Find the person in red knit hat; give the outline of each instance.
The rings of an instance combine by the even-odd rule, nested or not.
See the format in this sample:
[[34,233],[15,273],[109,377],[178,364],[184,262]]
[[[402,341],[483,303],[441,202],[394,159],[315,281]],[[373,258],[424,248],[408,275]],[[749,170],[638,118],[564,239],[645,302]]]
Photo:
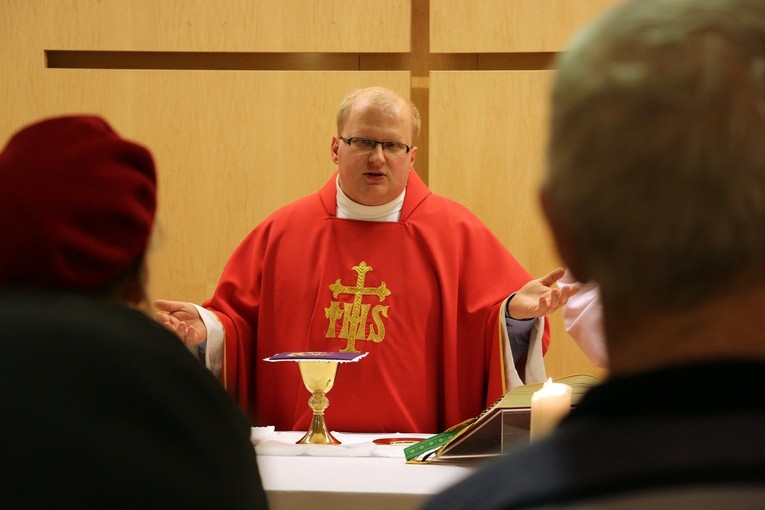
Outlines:
[[136,305],[143,302],[143,255],[148,244],[156,210],[156,178],[152,155],[143,147],[123,139],[101,118],[80,116],[49,119],[27,127],[12,137],[0,156],[0,188],[3,198],[0,204],[4,249],[0,251],[0,285],[42,289],[58,288],[105,295]]
[[0,483],[3,503],[15,508],[79,507],[88,508],[263,508],[267,506],[252,446],[249,423],[222,387],[173,334],[146,315],[146,256],[157,206],[155,165],[149,150],[118,135],[103,118],[92,116],[64,116],[41,120],[22,129],[11,138],[0,155],[0,229],[3,246],[0,252],[0,350]]

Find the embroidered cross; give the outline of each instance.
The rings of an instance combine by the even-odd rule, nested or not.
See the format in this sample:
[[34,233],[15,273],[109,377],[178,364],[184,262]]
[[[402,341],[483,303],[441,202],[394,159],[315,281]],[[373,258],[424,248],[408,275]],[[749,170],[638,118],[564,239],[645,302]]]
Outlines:
[[325,308],[325,315],[329,320],[329,326],[327,332],[327,338],[334,338],[337,320],[342,317],[343,321],[339,337],[347,340],[346,346],[341,352],[359,352],[355,345],[356,340],[363,340],[380,342],[384,339],[385,331],[381,316],[387,318],[388,306],[375,305],[372,311],[372,319],[375,325],[370,325],[369,334],[366,334],[366,325],[371,305],[362,302],[364,296],[376,296],[381,303],[391,292],[383,281],[378,287],[365,287],[366,273],[374,269],[363,261],[359,265],[352,268],[357,274],[356,286],[343,285],[339,279],[329,286],[334,299],[341,294],[353,294],[353,302],[342,304],[336,301],[332,302],[329,308]]

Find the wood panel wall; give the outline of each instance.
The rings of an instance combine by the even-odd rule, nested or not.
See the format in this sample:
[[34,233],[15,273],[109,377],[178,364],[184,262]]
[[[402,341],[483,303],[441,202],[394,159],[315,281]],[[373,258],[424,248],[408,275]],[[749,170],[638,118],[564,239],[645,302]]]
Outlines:
[[[550,83],[554,58],[578,27],[618,0],[291,0],[108,0],[1,0],[0,5],[0,144],[22,125],[43,117],[66,113],[93,113],[105,116],[120,133],[150,147],[157,161],[159,176],[158,226],[151,254],[151,295],[199,302],[211,294],[227,257],[246,233],[274,209],[319,188],[334,170],[329,155],[336,106],[347,90],[368,85],[386,85],[414,99],[425,117],[419,144],[417,171],[435,191],[460,201],[478,213],[533,275],[542,275],[558,263],[536,202],[536,187],[543,168],[547,87]],[[553,378],[577,372],[604,374],[590,364],[563,330],[559,312],[552,317],[554,338],[546,363]]]

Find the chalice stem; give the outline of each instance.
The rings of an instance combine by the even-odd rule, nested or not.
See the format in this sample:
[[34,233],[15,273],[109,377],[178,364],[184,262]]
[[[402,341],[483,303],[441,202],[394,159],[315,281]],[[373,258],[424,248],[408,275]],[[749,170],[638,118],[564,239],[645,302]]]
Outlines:
[[327,428],[324,416],[324,411],[329,405],[328,399],[323,391],[315,391],[309,399],[309,405],[313,411],[312,421],[308,431],[296,444],[340,444],[340,441],[333,437]]

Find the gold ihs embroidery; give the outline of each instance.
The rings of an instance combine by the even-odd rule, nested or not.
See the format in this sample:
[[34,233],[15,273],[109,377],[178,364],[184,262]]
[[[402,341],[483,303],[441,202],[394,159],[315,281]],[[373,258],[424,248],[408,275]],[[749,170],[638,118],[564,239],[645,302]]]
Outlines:
[[[373,308],[370,304],[361,302],[364,296],[376,296],[381,303],[391,292],[383,281],[378,287],[364,287],[366,273],[374,269],[363,261],[359,265],[352,268],[357,274],[356,287],[343,285],[339,279],[329,286],[334,299],[341,294],[353,294],[353,303],[343,303],[336,301],[332,301],[329,307],[325,309],[325,316],[329,319],[329,323],[326,338],[335,338],[337,321],[342,319],[339,337],[348,341],[342,352],[359,352],[355,347],[355,341],[360,340],[379,342],[383,341],[385,336],[385,327],[382,317],[388,318],[388,306],[376,304]],[[367,334],[366,330],[370,307],[372,323]]]

